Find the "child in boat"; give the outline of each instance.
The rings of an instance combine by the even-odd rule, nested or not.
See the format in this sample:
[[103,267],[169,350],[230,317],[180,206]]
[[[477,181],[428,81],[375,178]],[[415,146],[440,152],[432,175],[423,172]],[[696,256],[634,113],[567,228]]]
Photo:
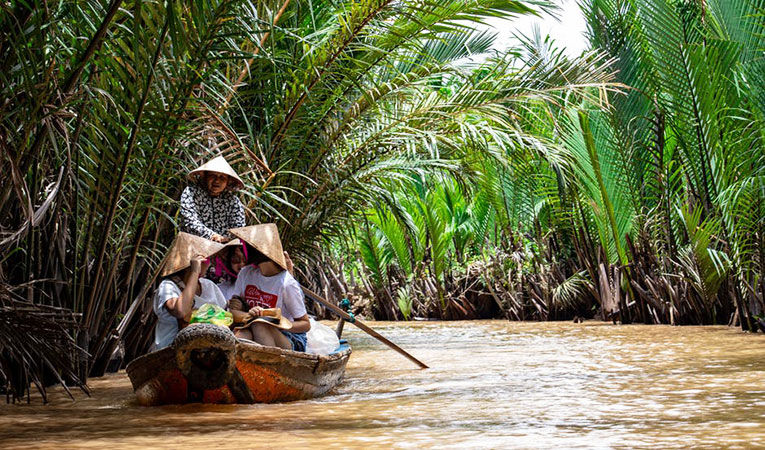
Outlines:
[[178,333],[181,325],[189,322],[193,309],[197,309],[206,303],[211,303],[225,309],[227,305],[226,300],[216,284],[200,275],[206,272],[209,265],[208,258],[223,249],[223,245],[188,233],[180,232],[174,241],[170,249],[161,275],[163,279],[154,294],[153,310],[158,319],[155,328],[155,338],[152,350],[162,349],[170,345]]
[[[242,245],[239,243],[239,239],[231,242],[222,252],[221,258],[222,272],[221,281],[217,284],[225,299],[230,299],[233,295],[234,286],[238,275],[240,271],[246,264],[246,260],[244,254]],[[230,245],[235,242],[237,245]]]
[[[237,277],[241,270],[247,263],[244,253],[244,248],[239,239],[236,239],[226,244],[226,248],[219,253],[216,263],[220,268],[215,271],[221,273],[220,280],[218,286],[225,298],[229,299],[234,296],[234,289]],[[288,272],[293,275],[293,264],[286,250],[284,256]]]
[[227,162],[223,156],[218,156],[189,173],[188,178],[191,183],[186,187],[181,196],[181,230],[211,240],[223,243],[231,239],[228,233],[229,228],[243,227],[245,223],[244,207],[235,193],[244,186],[243,182]]
[[275,224],[264,224],[234,229],[230,232],[246,244],[248,262],[254,263],[241,269],[233,290],[235,296],[229,302],[229,309],[232,313],[235,322],[246,322],[254,318],[262,317],[264,309],[278,308],[281,312],[281,316],[291,322],[291,328],[283,329],[278,325],[263,321],[254,322],[251,326],[236,332],[237,337],[254,340],[262,345],[277,347],[304,352],[306,343],[306,334],[310,329],[310,322],[305,307],[303,294],[299,284],[287,269],[289,268]]

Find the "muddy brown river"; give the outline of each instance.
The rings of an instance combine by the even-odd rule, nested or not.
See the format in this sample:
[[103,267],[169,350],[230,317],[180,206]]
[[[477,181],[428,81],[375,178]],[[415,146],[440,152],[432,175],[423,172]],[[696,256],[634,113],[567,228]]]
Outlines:
[[181,447],[278,448],[297,446],[315,448],[383,447],[492,448],[620,448],[752,447],[765,446],[765,335],[751,335],[726,327],[618,326],[600,323],[517,323],[501,321],[463,322],[369,323],[376,329],[432,367],[424,371],[349,324],[345,336],[354,348],[343,383],[329,395],[315,400],[269,405],[190,405],[147,408],[137,405],[125,372],[90,380],[92,398],[77,393],[74,403],[58,389],[52,389],[50,405],[43,405],[34,397],[32,405],[0,405],[0,448],[177,448]]

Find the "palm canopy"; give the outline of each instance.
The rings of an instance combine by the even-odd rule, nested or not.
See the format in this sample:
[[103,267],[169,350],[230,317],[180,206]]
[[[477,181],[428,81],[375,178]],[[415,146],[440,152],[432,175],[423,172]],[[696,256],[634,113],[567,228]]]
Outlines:
[[463,64],[466,57],[487,52],[493,41],[492,34],[475,30],[468,24],[497,16],[505,17],[549,8],[544,2],[422,2],[378,2],[326,5],[313,10],[303,9],[282,20],[271,35],[270,53],[254,62],[233,106],[227,110],[227,119],[239,129],[250,130],[247,138],[276,173],[258,202],[274,207],[264,215],[283,217],[289,243],[297,249],[309,249],[320,235],[341,231],[345,223],[376,195],[384,194],[386,188],[381,181],[427,169],[458,170],[461,159],[478,149],[504,165],[504,156],[496,148],[545,146],[517,120],[535,102],[559,102],[568,95],[593,97],[591,89],[612,88],[606,62],[593,54],[582,60],[520,66],[513,54],[503,55],[480,64]]

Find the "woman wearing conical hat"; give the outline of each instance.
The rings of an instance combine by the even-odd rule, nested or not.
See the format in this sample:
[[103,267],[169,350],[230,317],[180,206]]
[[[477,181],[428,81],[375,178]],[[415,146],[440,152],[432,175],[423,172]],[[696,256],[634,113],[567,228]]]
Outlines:
[[193,310],[197,309],[206,303],[211,303],[225,309],[228,303],[216,284],[201,276],[207,271],[209,264],[208,259],[226,247],[222,244],[218,243],[190,234],[182,232],[175,239],[168,252],[161,275],[163,279],[154,294],[153,309],[158,319],[156,324],[153,351],[170,346],[180,329],[179,322],[189,322]]
[[244,186],[243,182],[227,162],[223,156],[218,156],[189,173],[188,177],[190,184],[183,192],[181,198],[181,231],[203,237],[218,242],[227,242],[230,238],[228,232],[230,228],[244,227],[245,223],[245,215],[243,205],[235,193]]
[[[237,331],[237,337],[251,339],[263,345],[279,347],[296,351],[305,351],[306,334],[310,329],[310,323],[305,307],[303,294],[299,284],[289,272],[288,261],[283,250],[275,224],[262,224],[253,226],[231,229],[231,233],[245,243],[246,255],[250,264],[240,270],[232,292],[234,296],[229,302],[229,308],[236,322],[252,323],[243,329]],[[279,311],[275,315],[265,317],[267,312]]]

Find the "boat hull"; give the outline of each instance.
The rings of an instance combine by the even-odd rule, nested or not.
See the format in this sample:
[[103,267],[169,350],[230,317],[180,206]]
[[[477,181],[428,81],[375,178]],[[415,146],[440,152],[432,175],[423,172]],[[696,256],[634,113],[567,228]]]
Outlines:
[[[197,367],[192,370],[188,369],[187,357],[178,344],[178,339],[169,347],[140,357],[131,362],[126,369],[140,404],[149,406],[167,404],[181,404],[194,402],[213,403],[265,403],[284,402],[314,398],[325,394],[342,381],[351,350],[346,344],[330,355],[316,355],[260,345],[251,341],[235,340],[233,363],[229,368],[218,368],[217,363],[225,358],[218,355],[211,357],[206,352],[207,345],[215,350],[216,341],[207,331],[220,335],[222,327],[215,330],[210,329],[211,325],[194,324],[189,327],[208,327],[204,330],[198,329],[192,330],[197,337],[191,340],[192,344],[197,344],[193,351],[200,351],[208,359],[192,358]],[[213,379],[200,382],[199,367],[206,371],[210,366],[219,371]]]

